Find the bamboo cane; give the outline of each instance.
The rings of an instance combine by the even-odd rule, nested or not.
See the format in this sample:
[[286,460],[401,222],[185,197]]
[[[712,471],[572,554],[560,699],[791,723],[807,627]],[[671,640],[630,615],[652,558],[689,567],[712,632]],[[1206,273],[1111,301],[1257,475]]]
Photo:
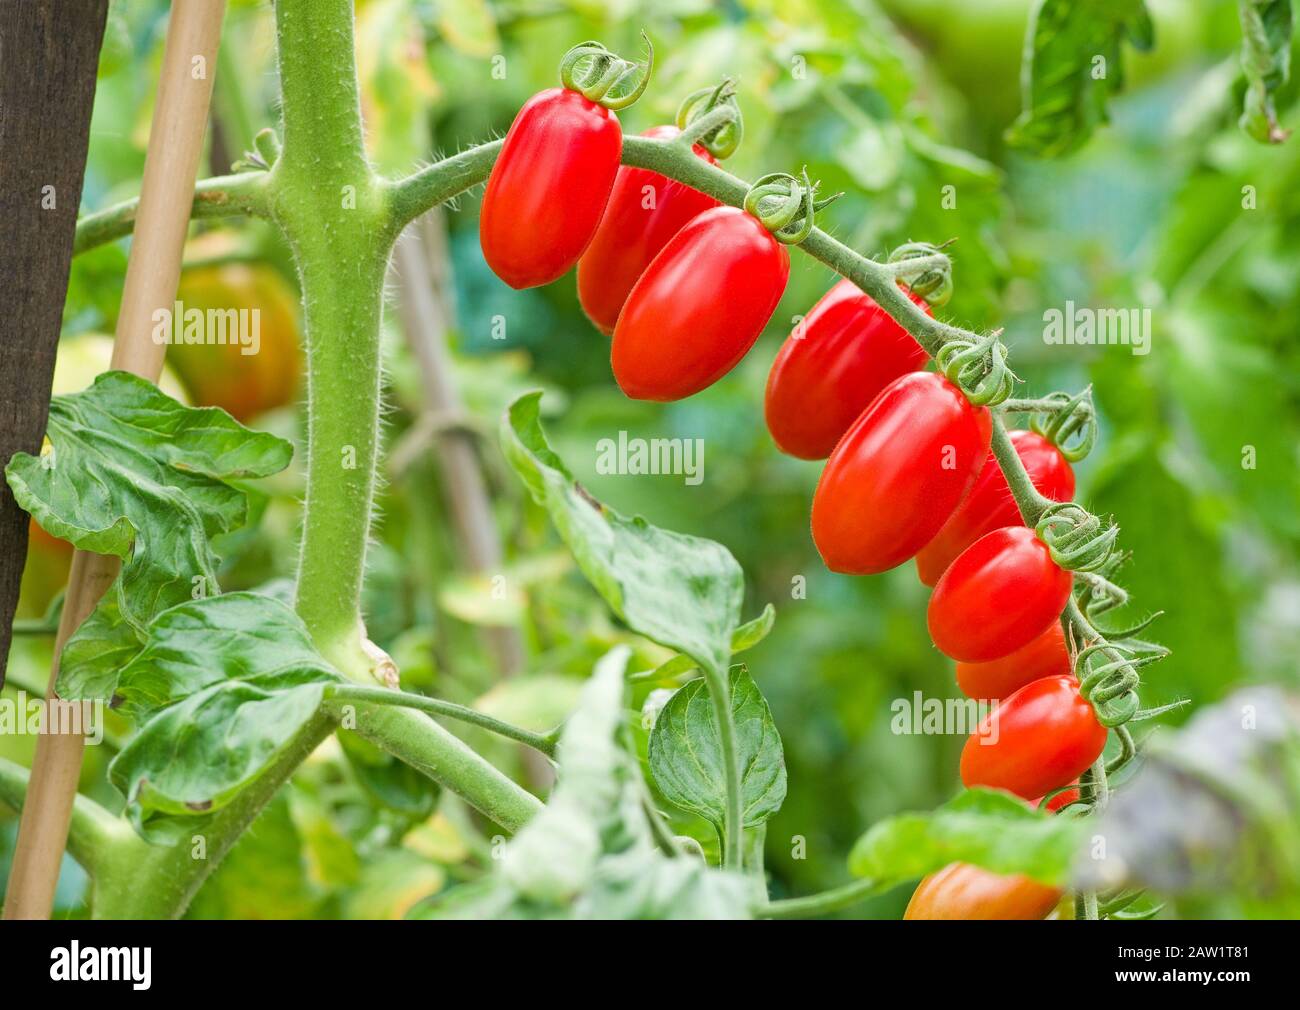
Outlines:
[[[210,103],[225,0],[178,0],[172,8],[144,169],[137,224],[129,259],[110,366],[156,381],[160,375],[166,346],[152,340],[155,310],[172,308],[179,280],[182,253]],[[50,916],[86,742],[80,732],[43,733],[38,739],[2,916],[6,919],[42,919]],[[74,555],[57,638],[47,697],[54,700],[60,653],[67,640],[92,611],[117,574],[120,562],[114,557],[78,551]]]

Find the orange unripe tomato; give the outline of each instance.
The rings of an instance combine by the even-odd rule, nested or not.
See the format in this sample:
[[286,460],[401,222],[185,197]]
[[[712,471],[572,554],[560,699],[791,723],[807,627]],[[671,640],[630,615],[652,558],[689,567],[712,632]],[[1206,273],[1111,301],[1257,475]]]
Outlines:
[[956,678],[959,688],[971,699],[1002,700],[1029,683],[1050,676],[1072,676],[1073,669],[1061,621],[1053,621],[1043,633],[1026,645],[1003,657],[979,663],[956,662]]
[[[227,343],[172,343],[167,349],[167,359],[190,391],[196,406],[219,406],[242,423],[268,410],[292,403],[297,395],[300,371],[298,301],[291,287],[274,268],[262,264],[231,263],[190,268],[182,272],[177,298],[185,312],[195,309],[207,314],[235,310],[249,310],[244,323],[245,344],[232,337],[238,324],[227,324]],[[219,331],[205,325],[200,331],[209,339],[219,335]]]
[[904,916],[905,920],[1041,920],[1053,911],[1062,896],[1061,890],[1040,883],[1024,875],[1001,875],[970,864],[957,862],[951,864],[923,879],[911,897]]

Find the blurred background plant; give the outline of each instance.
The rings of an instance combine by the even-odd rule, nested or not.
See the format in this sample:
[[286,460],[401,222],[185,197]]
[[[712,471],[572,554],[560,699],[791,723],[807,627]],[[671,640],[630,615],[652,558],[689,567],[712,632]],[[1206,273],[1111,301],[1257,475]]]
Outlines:
[[[1146,53],[1124,50],[1125,87],[1109,99],[1110,118],[1069,158],[1045,160],[1007,145],[1004,132],[1020,113],[1019,73],[1030,0],[749,0],[616,3],[460,0],[358,0],[356,33],[369,145],[377,166],[392,175],[503,132],[527,95],[555,84],[558,56],[587,37],[631,55],[644,28],[656,44],[655,78],[643,101],[619,116],[629,133],[668,121],[685,93],[735,77],[746,137],[727,167],[745,178],[802,167],[844,198],[820,216],[824,227],[867,255],[880,256],[905,241],[954,239],[955,295],[937,314],[973,328],[1004,325],[1014,368],[1034,394],[1094,384],[1102,440],[1079,470],[1079,501],[1120,522],[1136,616],[1164,609],[1154,637],[1174,651],[1143,687],[1144,704],[1191,700],[1168,724],[1246,684],[1296,685],[1300,638],[1300,283],[1300,144],[1260,145],[1237,126],[1243,93],[1236,5],[1228,0],[1149,0],[1156,44]],[[775,605],[775,631],[745,659],[771,706],[784,743],[790,791],[765,840],[774,898],[841,884],[848,850],[867,825],[899,810],[931,808],[955,793],[961,736],[895,736],[889,707],[895,698],[958,696],[950,664],[930,646],[924,623],[926,593],[911,565],[869,580],[830,574],[808,536],[808,505],[821,465],[780,456],[764,429],[761,392],[778,342],[835,279],[822,265],[796,253],[789,288],[765,336],[737,370],[706,392],[671,406],[627,401],[610,379],[607,341],[581,314],[571,281],[517,293],[493,277],[478,252],[477,192],[412,228],[419,241],[398,251],[386,328],[389,465],[366,594],[370,635],[399,662],[404,686],[476,706],[537,731],[564,717],[597,657],[622,640],[637,649],[632,668],[650,669],[668,655],[617,627],[502,461],[493,432],[507,401],[541,384],[556,450],[597,497],[661,526],[722,541],[747,575],[746,618]],[[342,736],[317,752],[202,891],[189,914],[208,917],[401,916],[454,881],[481,875],[498,843],[488,825],[361,741]],[[181,291],[187,301],[261,308],[264,353],[242,360],[176,347],[168,359],[192,403],[221,403],[255,425],[301,441],[295,281],[287,252],[259,222],[196,227]],[[168,4],[117,0],[111,10],[94,116],[83,206],[95,209],[137,193]],[[224,175],[277,113],[270,5],[232,0],[217,74],[208,169]],[[254,586],[291,575],[302,472],[293,470],[257,488],[254,523],[225,544],[225,588]],[[90,381],[75,370],[94,333],[112,332],[127,257],[124,240],[75,259],[58,368],[69,389]],[[1150,351],[1046,344],[1043,312],[1075,306],[1151,309]],[[704,481],[597,473],[598,441],[629,437],[704,438]],[[21,620],[38,626],[61,583],[68,552],[39,535],[31,545]],[[49,638],[18,636],[5,694],[40,693],[49,665]],[[539,787],[549,772],[500,740],[473,732],[473,745]],[[86,761],[82,789],[117,807],[104,775],[113,734]],[[59,914],[82,914],[85,880],[69,860],[59,895]],[[897,918],[908,898],[904,887],[851,913]],[[5,876],[17,819],[0,813],[0,880]],[[31,738],[3,735],[0,754],[27,764]],[[680,818],[675,827],[716,848],[705,823]],[[1291,85],[1276,96],[1283,125],[1293,124]]]

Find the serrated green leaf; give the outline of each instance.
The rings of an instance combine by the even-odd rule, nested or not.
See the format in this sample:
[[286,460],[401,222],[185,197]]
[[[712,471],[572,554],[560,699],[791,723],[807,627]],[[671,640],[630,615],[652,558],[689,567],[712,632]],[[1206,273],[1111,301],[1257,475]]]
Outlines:
[[138,832],[150,841],[174,841],[196,826],[195,818],[215,814],[264,773],[270,764],[289,747],[319,709],[326,685],[315,682],[273,692],[246,682],[233,680],[218,682],[158,713],[139,731],[109,765],[110,780],[128,798],[129,814]]
[[62,655],[58,689],[63,698],[110,700],[116,685],[117,672],[139,649],[149,622],[162,610],[202,594],[215,594],[217,561],[209,539],[239,527],[245,520],[246,496],[232,481],[275,474],[289,464],[293,447],[275,436],[249,431],[220,409],[185,407],[140,377],[116,371],[102,374],[88,390],[52,399],[47,432],[54,451],[40,458],[19,452],[6,465],[6,476],[17,500],[47,531],[81,549],[118,556],[124,568],[103,600],[67,643]]
[[282,602],[259,593],[241,592],[188,602],[166,610],[152,622],[142,649],[122,670],[118,688],[119,705],[142,727],[110,766],[110,777],[127,798],[129,815],[145,838],[166,840],[184,828],[190,830],[261,776],[318,710],[326,685],[343,679],[318,655],[300,618]]
[[1127,39],[1138,49],[1150,48],[1153,41],[1153,26],[1143,0],[1041,0],[1027,29],[1022,70],[1022,113],[1007,131],[1008,142],[1049,158],[1063,155],[1082,147],[1098,124],[1108,121],[1107,99],[1122,87],[1121,41]]
[[879,881],[882,888],[924,876],[956,861],[976,864],[999,874],[1020,873],[1052,886],[1064,883],[1087,828],[1083,819],[1042,814],[1006,793],[972,788],[932,812],[901,814],[874,825],[855,844],[849,856],[849,869],[854,875]]
[[[649,740],[649,765],[656,785],[667,800],[681,809],[706,817],[721,834],[725,819],[726,795],[723,756],[712,699],[703,680],[694,680],[677,691],[657,717]],[[786,775],[781,740],[766,702],[744,666],[735,666],[730,673],[731,706],[736,724],[740,764],[743,823],[747,827],[758,826],[778,811],[786,795]]]
[[161,613],[149,628],[146,645],[120,670],[116,708],[142,724],[154,713],[213,684],[227,680],[241,680],[270,691],[316,682],[342,679],[317,652],[300,617],[284,603],[260,593],[236,592],[179,605]]
[[721,677],[726,671],[743,595],[743,573],[732,555],[717,542],[660,529],[640,517],[628,518],[594,500],[577,482],[548,444],[539,422],[540,391],[519,397],[508,410],[501,429],[504,453],[537,502],[545,507],[586,577],[610,606],[634,630],[659,643],[692,656],[702,667]]
[[[775,618],[775,608],[769,603],[759,616],[737,628],[732,634],[731,643],[731,650],[733,654],[751,649],[762,642],[768,635],[774,626]],[[698,668],[697,662],[688,655],[678,654],[651,670],[639,672],[631,676],[631,680],[642,681],[649,680],[659,681],[677,678]]]
[[559,904],[573,900],[587,886],[602,851],[601,823],[618,810],[627,758],[616,738],[622,724],[625,691],[624,672],[629,653],[623,646],[604,656],[582,692],[580,705],[567,723],[557,751],[561,777],[547,807],[508,845],[501,863],[502,876],[526,899]]

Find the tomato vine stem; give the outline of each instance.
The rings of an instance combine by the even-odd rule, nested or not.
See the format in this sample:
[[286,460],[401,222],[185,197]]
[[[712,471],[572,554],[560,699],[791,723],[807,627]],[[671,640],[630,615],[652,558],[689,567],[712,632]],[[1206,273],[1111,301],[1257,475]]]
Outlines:
[[867,878],[809,896],[761,903],[754,908],[755,917],[780,919],[789,918],[802,918],[824,915],[847,908],[876,894],[880,889],[879,883],[873,879]]
[[724,813],[724,866],[739,870],[743,863],[743,834],[744,830],[739,749],[727,671],[704,668],[702,672],[712,701],[722,751],[726,805]]
[[484,729],[506,738],[522,743],[549,757],[555,757],[559,736],[558,730],[543,734],[535,733],[498,719],[472,708],[432,697],[378,687],[340,685],[327,689],[327,697],[331,699],[331,707],[336,708],[341,704],[360,701],[382,706],[406,708],[455,719]]
[[[197,183],[190,215],[194,220],[243,215],[264,218],[268,215],[265,200],[267,173],[259,171],[207,178]],[[134,198],[81,217],[77,223],[74,244],[74,255],[130,234],[134,229],[140,199]]]

